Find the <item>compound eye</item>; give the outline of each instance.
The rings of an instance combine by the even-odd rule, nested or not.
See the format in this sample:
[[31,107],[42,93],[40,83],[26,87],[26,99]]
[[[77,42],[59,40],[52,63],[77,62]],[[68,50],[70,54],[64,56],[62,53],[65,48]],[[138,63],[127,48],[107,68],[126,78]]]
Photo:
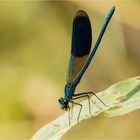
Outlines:
[[65,102],[63,98],[61,98],[57,101],[61,104],[65,104],[63,103]]

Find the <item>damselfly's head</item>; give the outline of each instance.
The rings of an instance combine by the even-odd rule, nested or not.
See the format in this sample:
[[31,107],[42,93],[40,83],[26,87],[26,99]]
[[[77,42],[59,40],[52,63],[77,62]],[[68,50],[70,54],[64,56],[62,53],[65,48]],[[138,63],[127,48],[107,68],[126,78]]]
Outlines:
[[61,97],[58,101],[60,104],[61,105],[61,109],[66,110],[70,109],[69,108],[68,102],[69,103],[67,99]]

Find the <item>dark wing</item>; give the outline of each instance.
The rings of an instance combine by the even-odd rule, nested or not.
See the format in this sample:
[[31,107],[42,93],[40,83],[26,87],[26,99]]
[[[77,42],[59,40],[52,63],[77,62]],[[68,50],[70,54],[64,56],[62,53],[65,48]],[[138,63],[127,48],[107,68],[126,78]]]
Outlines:
[[90,21],[88,16],[86,12],[82,10],[79,10],[76,15],[73,22],[72,39],[72,43],[71,54],[70,58],[69,63],[67,74],[67,77],[66,82],[69,84],[73,82],[76,77],[79,73],[85,63],[90,52],[92,40],[92,34]]

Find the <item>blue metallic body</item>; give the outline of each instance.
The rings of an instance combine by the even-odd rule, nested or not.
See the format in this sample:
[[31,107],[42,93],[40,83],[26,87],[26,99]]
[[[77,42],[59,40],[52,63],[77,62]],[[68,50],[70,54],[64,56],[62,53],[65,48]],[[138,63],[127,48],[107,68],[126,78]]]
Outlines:
[[76,87],[68,84],[66,85],[65,86],[65,97],[70,98],[74,95],[75,88]]
[[[60,103],[62,109],[66,110],[70,108],[68,104],[70,103],[68,102],[73,103],[75,102],[73,102],[74,98],[76,99],[78,99],[74,97],[76,96],[77,98],[79,95],[79,98],[83,97],[87,94],[86,93],[78,94],[74,94],[76,86],[77,86],[86,70],[88,67],[93,57],[94,56],[97,49],[100,43],[105,31],[110,20],[115,10],[115,7],[112,7],[109,12],[102,27],[101,31],[96,42],[94,47],[87,60],[83,67],[78,75],[74,80],[72,83],[67,83],[65,86],[65,96],[59,99],[59,103]],[[81,104],[75,103],[76,104],[80,105]],[[84,96],[81,96],[82,95]]]

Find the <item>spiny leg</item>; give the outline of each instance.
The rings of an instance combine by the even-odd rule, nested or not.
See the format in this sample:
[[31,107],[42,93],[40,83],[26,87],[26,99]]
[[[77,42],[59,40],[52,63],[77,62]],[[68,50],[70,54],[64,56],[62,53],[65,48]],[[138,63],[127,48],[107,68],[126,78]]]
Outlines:
[[105,104],[96,94],[92,92],[88,92],[88,94],[91,94],[95,96],[105,107],[107,107],[111,108],[111,107]]
[[[80,93],[73,95],[76,96],[85,95],[90,94],[94,95],[105,107],[109,107],[109,106],[104,103],[95,93],[91,92],[87,92],[85,93]],[[94,101],[90,98],[92,102]],[[112,107],[110,107],[110,108],[111,108]]]
[[72,103],[71,110],[71,120],[73,117],[73,109],[74,103]]
[[69,125],[69,127],[71,123],[70,116],[70,106],[68,109],[68,113]]
[[92,113],[91,112],[91,108],[90,99],[92,101],[89,95],[87,94],[83,95],[80,95],[75,97],[74,98],[75,94],[72,99],[75,100],[80,98],[87,97],[88,98],[89,108],[89,112],[92,117],[93,117]]
[[88,99],[89,107],[89,112],[91,116],[92,118],[93,116],[91,112],[91,108],[90,99],[92,101],[89,95],[87,95]]
[[82,107],[82,105],[76,102],[72,101],[73,99],[69,101],[72,103],[80,106],[79,115],[78,113],[77,121],[79,124],[79,118],[81,113]]

